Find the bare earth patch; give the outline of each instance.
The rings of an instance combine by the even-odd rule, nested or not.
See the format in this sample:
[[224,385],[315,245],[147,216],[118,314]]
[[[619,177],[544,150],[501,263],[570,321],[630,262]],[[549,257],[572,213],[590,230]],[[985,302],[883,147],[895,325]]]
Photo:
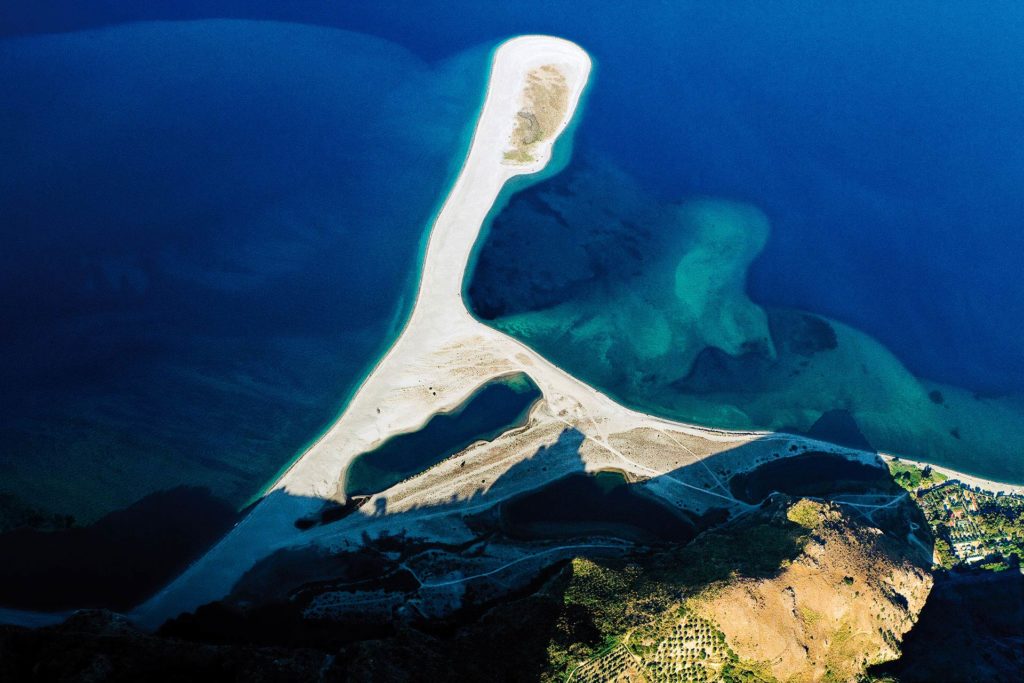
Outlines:
[[932,586],[931,575],[904,557],[905,548],[876,528],[852,523],[833,505],[801,500],[788,509],[788,518],[811,532],[804,550],[774,577],[737,580],[711,590],[692,602],[698,613],[719,625],[729,646],[743,659],[762,662],[775,679],[790,681],[840,681],[856,679],[866,665],[899,658],[901,637],[913,626]]
[[516,124],[510,139],[511,148],[504,153],[505,160],[521,163],[529,163],[534,161],[533,148],[537,143],[550,138],[559,128],[567,112],[568,104],[568,89],[565,76],[554,65],[545,65],[527,72],[522,108],[517,112]]

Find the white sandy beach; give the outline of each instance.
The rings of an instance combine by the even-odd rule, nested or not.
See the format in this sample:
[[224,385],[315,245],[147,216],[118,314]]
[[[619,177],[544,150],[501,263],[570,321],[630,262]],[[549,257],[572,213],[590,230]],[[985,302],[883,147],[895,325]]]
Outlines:
[[[589,470],[612,466],[652,482],[660,493],[684,506],[689,495],[698,511],[714,504],[740,506],[722,483],[722,473],[745,465],[729,458],[728,452],[754,442],[769,442],[768,450],[820,449],[877,462],[876,456],[799,437],[756,432],[726,432],[673,422],[630,410],[558,368],[521,343],[475,320],[467,311],[461,293],[466,268],[483,223],[505,183],[514,176],[538,173],[550,162],[553,145],[571,121],[591,71],[589,55],[570,41],[544,36],[523,36],[507,41],[495,51],[486,97],[466,161],[430,233],[419,290],[410,319],[398,340],[365,381],[337,422],[287,470],[253,511],[199,561],[130,616],[150,629],[168,618],[225,596],[247,569],[276,550],[315,543],[336,548],[354,524],[363,523],[391,531],[399,524],[428,524],[432,509],[458,515],[460,502],[481,507],[542,483],[538,467],[533,479],[508,477],[500,490],[491,490],[494,482],[544,448],[551,446],[567,428],[577,431],[585,442],[564,461],[543,469],[549,480],[581,465]],[[487,380],[514,372],[526,372],[544,393],[527,428],[469,448],[458,456],[460,467],[449,461],[375,496],[342,524],[305,533],[295,528],[295,520],[318,512],[325,499],[343,499],[345,470],[354,458],[394,435],[419,429],[435,413],[454,409]],[[541,67],[554,67],[565,79],[569,102],[560,125],[532,147],[529,162],[506,158],[529,73]],[[696,463],[684,477],[665,474]],[[718,456],[717,472],[705,463],[712,456]]]
[[887,462],[894,460],[923,469],[927,467],[946,476],[949,480],[955,480],[970,486],[994,493],[1011,494],[1024,496],[1024,486],[989,480],[977,477],[939,465],[910,459],[900,456],[894,456],[887,454],[881,454],[882,458]]
[[[485,218],[506,181],[516,175],[536,173],[548,163],[555,140],[570,122],[592,67],[587,53],[571,42],[547,36],[522,36],[503,43],[495,52],[485,100],[466,161],[432,228],[423,266],[421,282],[411,317],[398,340],[366,379],[336,424],[286,471],[262,502],[230,533],[186,573],[135,612],[143,624],[156,625],[168,617],[224,595],[248,567],[277,548],[302,541],[293,520],[319,508],[324,498],[336,497],[343,484],[343,473],[353,458],[393,434],[415,430],[439,410],[451,410],[488,377],[473,376],[446,378],[448,368],[439,368],[428,359],[435,349],[451,346],[495,344],[506,354],[532,353],[476,321],[468,313],[461,299],[461,286],[469,256]],[[529,70],[548,64],[557,67],[565,77],[569,91],[569,105],[560,128],[536,149],[534,163],[516,164],[503,160],[521,105],[521,95]],[[542,381],[537,382],[547,396],[551,387]]]

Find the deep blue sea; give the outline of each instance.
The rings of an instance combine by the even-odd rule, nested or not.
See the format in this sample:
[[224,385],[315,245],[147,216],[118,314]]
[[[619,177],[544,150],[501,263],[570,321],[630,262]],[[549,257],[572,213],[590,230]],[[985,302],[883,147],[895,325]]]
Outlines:
[[164,488],[185,484],[206,487],[238,508],[251,498],[336,416],[354,387],[394,336],[412,300],[424,232],[464,157],[486,80],[487,48],[428,62],[391,41],[338,29],[255,21],[207,20],[191,22],[127,24],[79,32],[9,38],[0,42],[0,210],[4,248],[0,253],[0,386],[0,492],[16,495],[22,504],[88,521]]
[[505,37],[526,32],[553,33],[580,42],[597,64],[566,171],[519,194],[493,222],[468,292],[475,311],[631,405],[713,425],[807,430],[827,410],[850,412],[876,447],[920,456],[993,477],[1024,482],[1024,288],[1019,273],[1024,253],[1024,9],[1012,3],[764,2],[352,2],[66,2],[0,8],[0,422],[0,489],[38,508],[92,518],[179,483],[203,485],[238,506],[252,497],[327,424],[395,333],[406,312],[425,228],[459,166],[485,82],[488,50]]

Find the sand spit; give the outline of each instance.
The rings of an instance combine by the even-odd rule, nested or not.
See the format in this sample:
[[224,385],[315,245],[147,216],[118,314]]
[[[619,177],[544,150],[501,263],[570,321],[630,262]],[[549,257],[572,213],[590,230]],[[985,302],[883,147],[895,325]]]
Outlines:
[[[810,449],[830,451],[877,463],[877,456],[785,434],[722,431],[677,423],[627,409],[560,369],[524,345],[472,318],[461,299],[464,274],[482,225],[506,181],[520,175],[537,173],[550,162],[553,146],[574,115],[592,66],[588,54],[571,42],[547,36],[521,36],[504,43],[495,51],[486,98],[466,161],[431,231],[414,309],[402,334],[362,385],[341,417],[279,480],[250,514],[180,577],[130,615],[144,627],[155,628],[166,619],[227,595],[249,568],[277,550],[314,544],[329,549],[357,546],[361,535],[385,532],[458,540],[467,533],[462,516],[574,471],[614,467],[636,480],[649,480],[648,489],[673,504],[699,514],[716,506],[735,512],[751,507],[735,499],[724,482],[729,475],[773,458]],[[342,521],[301,532],[295,525],[297,519],[318,514],[326,499],[343,500],[345,470],[354,458],[394,435],[420,429],[436,412],[453,410],[488,380],[515,372],[526,372],[543,392],[526,426],[473,447],[375,496]]]
[[[465,269],[480,228],[506,181],[517,175],[537,173],[548,164],[554,142],[571,120],[592,68],[588,54],[571,42],[547,36],[522,36],[507,41],[495,51],[485,100],[465,163],[431,231],[414,309],[400,338],[368,377],[336,424],[281,477],[269,493],[237,527],[178,579],[137,610],[134,615],[143,625],[155,626],[169,617],[225,595],[250,566],[276,549],[310,542],[294,527],[294,520],[318,510],[325,498],[336,498],[343,489],[343,473],[353,458],[392,435],[415,430],[425,424],[432,414],[458,406],[485,380],[522,367],[536,356],[511,340],[473,320],[462,303],[461,288]],[[529,111],[526,93],[529,75],[542,69],[557,72],[564,85],[564,111],[556,128],[530,141],[528,161],[505,157],[519,148],[513,138],[522,111]],[[442,349],[453,349],[466,358],[448,367],[439,365],[435,354]],[[549,396],[550,381],[537,385]]]
[[[369,376],[337,423],[274,486],[296,496],[333,497],[340,495],[342,475],[351,459],[392,435],[418,429],[438,410],[451,410],[487,379],[519,369],[523,362],[514,358],[524,348],[471,318],[460,296],[465,271],[480,228],[506,181],[515,176],[535,173],[547,166],[554,143],[572,117],[589,75],[590,61],[585,52],[568,41],[550,37],[526,36],[507,41],[495,53],[487,95],[465,164],[435,222],[426,251],[420,286],[409,322],[397,342]],[[554,69],[563,77],[567,93],[560,122],[545,138],[531,143],[531,159],[526,163],[504,158],[515,146],[513,138],[523,106],[524,90],[529,74],[541,68]],[[490,364],[456,359],[451,366],[438,367],[436,353],[442,349],[464,350],[469,354],[491,356]],[[495,359],[511,357],[507,363]]]

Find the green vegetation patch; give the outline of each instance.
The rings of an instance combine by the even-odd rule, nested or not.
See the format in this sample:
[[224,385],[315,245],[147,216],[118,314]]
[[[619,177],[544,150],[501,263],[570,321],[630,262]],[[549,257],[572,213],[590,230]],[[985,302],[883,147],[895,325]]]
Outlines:
[[908,464],[898,460],[888,461],[888,467],[893,480],[900,486],[908,491],[912,492],[922,487],[927,488],[941,483],[947,480],[947,476],[929,467],[922,469],[914,465]]
[[808,627],[812,627],[824,618],[822,614],[806,606],[799,606],[798,611],[801,619]]
[[800,500],[790,507],[787,513],[787,519],[792,522],[806,529],[811,530],[817,528],[820,524],[822,520],[822,505],[809,500]]
[[773,680],[765,668],[755,663],[739,661],[716,626],[687,609],[686,604],[720,583],[740,577],[762,578],[774,575],[802,552],[811,530],[824,520],[822,505],[809,501],[801,501],[791,506],[784,502],[755,512],[734,523],[705,532],[686,546],[623,559],[573,559],[562,605],[577,635],[583,622],[593,633],[589,646],[580,642],[569,630],[556,634],[549,649],[551,668],[574,681],[614,679],[619,676],[664,680],[716,680],[761,682]]
[[531,154],[525,150],[518,149],[504,152],[504,159],[508,161],[512,161],[520,163],[532,163],[535,159]]

